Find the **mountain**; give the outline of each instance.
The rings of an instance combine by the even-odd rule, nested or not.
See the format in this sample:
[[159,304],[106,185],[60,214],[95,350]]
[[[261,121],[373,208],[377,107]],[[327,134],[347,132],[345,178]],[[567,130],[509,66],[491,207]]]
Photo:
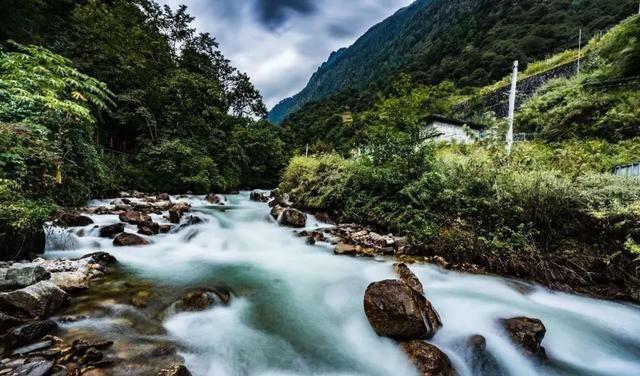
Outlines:
[[444,80],[452,80],[460,86],[482,86],[508,74],[512,60],[518,59],[524,68],[528,63],[577,44],[579,28],[586,38],[607,29],[637,11],[637,0],[556,0],[552,1],[524,0],[418,0],[370,29],[351,46],[332,53],[328,60],[315,72],[304,89],[296,95],[283,101],[271,110],[269,118],[272,122],[280,122],[307,103],[321,100],[350,88],[362,91],[372,89],[381,91],[402,72],[409,73],[416,83],[434,84]]

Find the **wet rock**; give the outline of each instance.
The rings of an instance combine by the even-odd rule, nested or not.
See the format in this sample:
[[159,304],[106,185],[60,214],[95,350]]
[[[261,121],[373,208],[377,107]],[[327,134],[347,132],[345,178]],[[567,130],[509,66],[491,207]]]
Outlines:
[[207,195],[206,195],[204,199],[210,203],[215,204],[220,204],[222,201],[221,197],[217,194],[211,193]]
[[19,318],[24,317],[39,318],[46,317],[54,313],[68,303],[70,298],[65,292],[53,283],[49,281],[41,281],[33,285],[17,290],[0,294],[0,311]]
[[135,295],[131,297],[130,302],[133,306],[140,308],[143,308],[147,306],[150,300],[151,296],[150,292],[147,290],[140,290],[142,291],[138,291]]
[[21,356],[19,355],[29,354],[32,356],[34,355],[29,353],[32,353],[38,351],[43,351],[53,345],[53,341],[48,340],[41,341],[15,349],[10,355],[17,356],[15,355]]
[[183,312],[191,312],[202,311],[216,305],[227,305],[231,299],[231,294],[229,290],[218,288],[198,288],[186,290],[181,296],[180,299],[173,303],[166,311],[167,316]]
[[286,226],[300,228],[306,226],[306,215],[300,211],[292,208],[286,208],[282,213],[280,219],[280,223]]
[[419,293],[424,293],[423,286],[418,278],[410,269],[406,264],[402,263],[394,263],[393,269],[397,277]]
[[69,292],[88,289],[90,286],[90,280],[89,275],[79,271],[72,271],[70,272],[61,272],[51,273],[51,281],[64,291]]
[[110,254],[105,252],[94,252],[96,253],[91,253],[83,256],[79,259],[85,259],[89,258],[100,264],[104,266],[113,264],[118,262],[116,258]]
[[467,349],[465,358],[471,366],[472,372],[475,375],[492,375],[499,376],[504,374],[497,361],[491,353],[487,351],[486,344],[486,339],[481,335],[474,335],[469,337],[466,344]]
[[36,360],[25,364],[14,369],[11,373],[12,376],[43,376],[49,373],[54,366],[54,362],[50,360]]
[[160,226],[156,223],[154,222],[149,223],[151,224],[145,225],[139,225],[138,228],[138,233],[142,235],[151,236],[158,234],[160,230]]
[[171,223],[177,224],[179,223],[181,218],[184,213],[190,211],[190,207],[188,204],[184,203],[178,203],[173,205],[169,211],[169,219]]
[[150,244],[150,242],[143,238],[135,234],[127,233],[121,233],[114,238],[113,245],[118,247],[127,246],[141,246]]
[[542,358],[546,358],[545,351],[541,344],[547,330],[541,320],[532,318],[522,317],[516,317],[514,318],[500,320],[503,326],[509,334],[513,342],[519,345],[527,355]]
[[404,282],[397,280],[386,280],[370,284],[365,292],[364,301],[365,314],[374,330],[378,335],[393,338],[399,340],[406,340],[426,338],[431,338],[442,325],[439,316],[428,300]]
[[6,334],[4,338],[5,350],[15,348],[19,346],[23,346],[37,340],[41,339],[46,335],[54,332],[59,327],[53,320],[43,320],[29,323],[10,329]]
[[395,237],[394,242],[394,248],[396,253],[401,254],[405,254],[409,252],[410,248],[410,246],[408,241],[406,237]]
[[267,202],[271,199],[269,197],[262,193],[257,191],[254,191],[250,193],[250,200],[260,202]]
[[157,376],[191,376],[191,374],[187,368],[184,365],[180,364],[176,364],[169,367],[163,369],[157,373]]
[[25,287],[50,278],[50,273],[46,269],[41,266],[29,264],[21,265],[23,264],[15,263],[6,272],[4,279],[11,282],[19,287]]
[[356,246],[342,242],[339,242],[336,246],[334,250],[334,253],[340,255],[355,255],[356,253]]
[[105,238],[112,238],[116,236],[118,234],[124,232],[125,227],[125,223],[118,223],[114,224],[101,227],[99,231],[99,236]]
[[141,225],[143,226],[153,222],[149,216],[138,211],[127,211],[119,215],[119,219],[123,222],[136,225]]
[[92,219],[86,216],[80,214],[74,213],[62,213],[58,218],[58,223],[64,226],[74,227],[85,226],[89,225],[94,223]]
[[161,201],[171,201],[170,195],[167,193],[161,193],[156,196],[157,199]]
[[447,355],[445,354],[435,346],[420,340],[414,340],[407,342],[401,343],[401,347],[408,356],[419,372],[419,375],[424,376],[454,376],[455,372]]
[[4,313],[0,312],[0,333],[4,333],[7,330],[13,327],[23,324],[26,320],[15,317]]
[[272,200],[267,204],[271,207],[280,206],[284,208],[292,206],[291,205],[290,199],[288,194],[280,192],[277,188],[276,190],[272,191],[270,197],[271,195]]
[[127,211],[132,209],[131,202],[132,201],[127,198],[117,198],[111,202],[111,205],[113,205],[115,210],[118,210]]
[[285,209],[285,208],[279,205],[274,205],[276,206],[273,206],[270,212],[270,214],[274,219],[278,219]]
[[159,226],[159,233],[164,234],[164,233],[168,233],[172,230],[173,226],[172,225],[162,224],[160,225]]

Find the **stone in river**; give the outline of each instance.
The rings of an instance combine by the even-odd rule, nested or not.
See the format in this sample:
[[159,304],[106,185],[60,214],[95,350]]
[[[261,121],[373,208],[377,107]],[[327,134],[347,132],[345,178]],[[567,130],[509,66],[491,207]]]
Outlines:
[[306,226],[306,215],[300,211],[292,208],[286,208],[282,213],[280,221],[283,225],[291,227],[295,227],[300,228]]
[[114,246],[120,247],[125,246],[138,246],[147,245],[151,243],[143,238],[135,234],[127,233],[121,233],[115,237],[113,242]]
[[61,289],[52,282],[48,281],[41,281],[33,285],[17,290],[0,294],[0,311],[16,317],[22,317],[41,318],[46,317],[54,313],[68,303],[70,299],[66,292]]
[[58,221],[61,224],[65,226],[76,227],[82,226],[86,226],[94,223],[92,219],[86,216],[75,213],[64,213],[59,216]]
[[17,263],[11,266],[6,272],[4,279],[11,282],[20,287],[25,287],[50,278],[50,273],[46,269],[41,266],[28,264],[24,265]]
[[55,331],[59,327],[53,320],[43,320],[41,321],[35,321],[11,329],[4,335],[4,342],[7,347],[12,349],[16,347],[25,345],[40,339],[46,335]]
[[146,225],[152,222],[151,217],[143,213],[136,211],[127,211],[119,215],[119,219],[123,222],[136,225]]
[[116,236],[118,234],[124,232],[125,227],[125,223],[118,223],[110,225],[104,226],[100,228],[99,233],[100,237],[107,238],[112,238]]
[[431,338],[442,325],[439,316],[428,300],[404,282],[397,280],[386,280],[370,284],[365,292],[364,301],[364,307],[365,313],[373,329],[378,335],[400,340],[407,340],[427,338]]
[[422,284],[418,278],[409,268],[406,264],[402,263],[395,263],[393,266],[393,270],[398,278],[406,283],[415,290],[420,293],[424,293]]
[[420,340],[415,340],[401,343],[402,348],[416,367],[420,376],[454,376],[455,372],[447,355],[435,346]]
[[167,308],[166,315],[171,315],[183,312],[193,312],[205,310],[216,305],[228,305],[231,299],[231,293],[229,290],[220,288],[196,288],[186,290],[177,301]]
[[336,246],[334,250],[334,253],[340,255],[354,255],[357,253],[357,249],[355,245],[347,244],[343,242],[339,242]]
[[175,203],[169,210],[169,218],[170,222],[175,224],[179,223],[181,218],[184,213],[189,211],[190,210],[190,206],[188,204],[184,203]]
[[11,372],[11,376],[43,376],[48,374],[54,366],[54,362],[50,360],[34,360],[33,362],[27,363],[16,368]]
[[517,317],[513,318],[499,320],[509,334],[513,342],[519,345],[524,350],[525,354],[543,359],[546,358],[544,347],[541,346],[542,341],[546,333],[546,329],[541,320],[527,317]]
[[110,254],[105,252],[95,252],[82,256],[80,259],[92,258],[94,261],[104,266],[116,263],[118,262],[116,258]]
[[65,291],[69,292],[87,289],[90,287],[90,279],[87,274],[79,271],[71,271],[69,272],[59,272],[51,273],[51,282],[55,283],[59,287]]
[[180,364],[176,364],[169,367],[163,369],[157,373],[157,376],[191,376],[190,372],[184,365]]

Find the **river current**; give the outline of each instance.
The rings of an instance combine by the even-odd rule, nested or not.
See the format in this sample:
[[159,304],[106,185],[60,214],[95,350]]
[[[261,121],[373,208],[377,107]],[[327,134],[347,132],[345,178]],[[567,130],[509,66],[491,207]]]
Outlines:
[[[199,312],[181,313],[164,319],[161,323],[168,337],[177,344],[188,368],[194,375],[229,376],[344,376],[351,375],[392,376],[415,375],[416,371],[394,341],[376,336],[363,312],[363,294],[369,283],[394,277],[391,258],[371,259],[335,256],[329,244],[308,245],[289,228],[279,226],[270,216],[267,204],[249,201],[248,193],[226,196],[225,207],[213,206],[197,195],[186,198],[204,222],[179,231],[152,237],[153,244],[142,247],[113,248],[110,239],[101,239],[93,225],[70,234],[61,229],[49,235],[45,257],[74,257],[99,250],[113,253],[126,272],[169,290],[177,290],[192,286],[226,286],[234,292],[231,304]],[[501,278],[452,272],[430,265],[409,265],[425,286],[425,295],[442,317],[443,327],[430,341],[446,353],[459,375],[475,375],[466,339],[478,333],[486,338],[487,349],[497,361],[499,370],[488,371],[483,374],[524,375],[640,375],[640,307],[550,291],[538,286]],[[522,354],[498,324],[498,319],[517,316],[540,318],[548,330],[542,343],[550,360],[540,365]],[[115,330],[110,322],[98,324],[90,319],[76,324],[107,332]],[[119,222],[116,215],[91,215],[96,224],[105,225]],[[309,216],[308,227],[326,226]],[[93,200],[92,206],[107,205],[111,200]],[[162,216],[152,216],[156,222],[166,223]]]

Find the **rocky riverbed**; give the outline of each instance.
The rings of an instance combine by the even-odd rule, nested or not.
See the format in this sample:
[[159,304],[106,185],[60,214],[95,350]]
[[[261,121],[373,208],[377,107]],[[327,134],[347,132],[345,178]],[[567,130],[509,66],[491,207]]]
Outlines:
[[[262,191],[238,195],[176,196],[130,193],[116,199],[92,201],[88,207],[58,215],[49,231],[46,257],[23,262],[1,264],[0,315],[4,341],[0,374],[33,375],[277,375],[451,375],[606,374],[635,375],[640,369],[640,342],[626,334],[640,328],[640,314],[638,308],[566,295],[559,296],[521,282],[450,272],[442,268],[414,262],[407,239],[353,224],[336,224],[319,212],[315,217],[290,207],[287,197]],[[460,265],[455,268],[476,271],[473,265]],[[431,261],[451,269],[444,259]]]

